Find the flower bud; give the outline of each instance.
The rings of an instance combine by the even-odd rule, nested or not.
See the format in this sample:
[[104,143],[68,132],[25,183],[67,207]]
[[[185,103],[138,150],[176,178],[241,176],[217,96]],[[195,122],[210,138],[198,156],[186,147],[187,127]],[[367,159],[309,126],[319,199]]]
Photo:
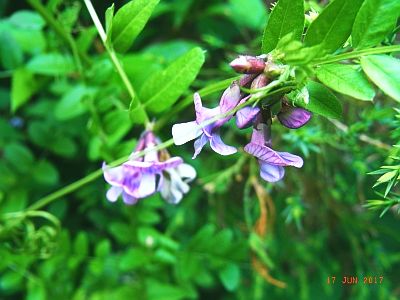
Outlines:
[[263,87],[267,85],[269,81],[267,76],[264,74],[260,74],[254,79],[251,85],[251,89],[258,89]]
[[262,73],[265,67],[265,62],[263,59],[251,56],[239,56],[239,57],[233,60],[230,64],[231,67],[236,71],[240,73],[253,74]]

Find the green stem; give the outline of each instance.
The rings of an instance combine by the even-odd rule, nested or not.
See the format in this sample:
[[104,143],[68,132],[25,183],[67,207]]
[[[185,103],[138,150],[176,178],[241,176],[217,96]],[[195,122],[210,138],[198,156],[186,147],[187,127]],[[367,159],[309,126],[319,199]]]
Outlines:
[[361,56],[371,55],[376,54],[381,54],[395,52],[399,52],[400,50],[400,45],[392,45],[390,46],[386,46],[374,48],[360,50],[327,57],[314,60],[313,63],[315,65],[327,64],[344,60],[357,58]]
[[38,0],[26,0],[45,20],[48,24],[61,38],[66,44],[68,44],[71,49],[74,59],[80,74],[83,74],[83,69],[81,59],[85,60],[85,63],[89,63],[87,57],[80,52],[74,40],[70,34],[66,32],[61,24],[47,11],[46,7],[42,5],[42,3]]
[[84,2],[90,15],[97,30],[104,46],[115,68],[126,88],[130,97],[132,102],[130,107],[142,107],[143,114],[145,119],[146,127],[150,123],[149,118],[147,114],[139,100],[131,83],[117,56],[115,51],[112,47],[107,41],[107,35],[103,27],[93,6],[90,0],[84,0]]

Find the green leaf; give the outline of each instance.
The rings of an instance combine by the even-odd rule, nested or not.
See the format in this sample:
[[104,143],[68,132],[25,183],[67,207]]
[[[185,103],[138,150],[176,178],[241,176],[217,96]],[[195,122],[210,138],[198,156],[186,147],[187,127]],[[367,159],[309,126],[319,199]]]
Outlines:
[[400,60],[394,58],[390,56],[384,55],[372,55],[372,56],[361,57],[361,64],[362,68],[369,78],[385,93],[400,103]]
[[396,25],[397,20],[400,15],[400,1],[396,0],[365,0],[355,20],[352,32],[352,39],[353,47],[359,49],[375,46],[385,39],[386,36],[393,30]]
[[4,29],[0,29],[0,54],[1,62],[4,68],[8,70],[12,70],[17,68],[22,65],[23,59],[23,53],[21,47],[13,35],[9,32]]
[[56,118],[60,120],[65,120],[73,118],[78,116],[86,112],[87,108],[83,102],[85,98],[93,96],[95,92],[94,88],[90,88],[82,85],[78,85],[73,88],[65,94],[57,104],[54,113]]
[[119,9],[113,19],[112,24],[112,43],[117,51],[122,52],[126,52],[130,47],[136,38],[143,29],[146,24],[159,0],[133,0],[128,3]]
[[316,74],[318,79],[327,86],[340,93],[362,100],[371,100],[374,98],[375,94],[374,90],[371,86],[367,78],[361,71],[357,65],[331,64],[321,66],[317,69]]
[[219,271],[219,277],[221,281],[225,288],[229,291],[233,291],[238,287],[240,280],[240,270],[238,266],[230,262],[227,266]]
[[112,25],[114,14],[114,3],[106,10],[105,14],[106,32],[106,43],[109,44],[111,43],[110,38],[111,40],[112,32]]
[[21,172],[25,172],[29,171],[34,160],[34,157],[32,153],[28,148],[23,145],[15,143],[12,143],[8,144],[4,147],[4,151],[3,158],[7,160],[17,171]]
[[304,0],[279,0],[273,9],[269,17],[263,34],[262,47],[262,53],[268,53],[275,48],[281,38],[289,33],[293,33],[293,40],[300,40],[303,31],[305,18],[304,15]]
[[11,109],[13,113],[20,107],[27,102],[36,91],[37,90],[37,86],[34,80],[33,74],[29,71],[25,69],[21,68],[13,72],[11,86]]
[[142,100],[148,110],[155,113],[159,113],[171,107],[188,88],[197,75],[204,61],[204,54],[201,48],[196,47],[170,64],[166,69],[156,73],[146,81],[139,93]]
[[37,13],[33,11],[25,10],[20,10],[16,12],[9,18],[10,23],[17,27],[24,29],[31,30],[40,30],[44,28],[45,22],[41,16]]
[[56,168],[49,162],[45,160],[40,160],[35,166],[33,170],[32,175],[35,181],[41,184],[46,185],[53,185],[57,183],[59,179],[59,174]]
[[312,112],[329,118],[340,119],[342,116],[342,108],[340,103],[336,97],[326,88],[323,85],[316,82],[310,81],[307,85],[307,89],[309,93],[309,103],[305,104],[300,102],[298,104],[304,108]]
[[320,54],[322,56],[328,53],[332,53],[342,46],[347,40],[351,32],[353,24],[359,9],[363,1],[364,0],[336,0],[331,2],[311,24],[307,31],[304,41],[307,46],[312,46],[321,44],[322,48]]
[[[228,12],[230,16],[231,20],[237,24],[239,28],[246,27],[253,29],[258,31],[265,23],[267,14],[266,13],[266,8],[262,0],[229,0]],[[248,15],[251,10],[251,17]]]
[[64,75],[68,74],[74,71],[75,67],[73,62],[70,56],[63,55],[56,53],[51,53],[47,54],[43,54],[33,57],[28,63],[26,68],[35,74],[47,75],[51,76]]

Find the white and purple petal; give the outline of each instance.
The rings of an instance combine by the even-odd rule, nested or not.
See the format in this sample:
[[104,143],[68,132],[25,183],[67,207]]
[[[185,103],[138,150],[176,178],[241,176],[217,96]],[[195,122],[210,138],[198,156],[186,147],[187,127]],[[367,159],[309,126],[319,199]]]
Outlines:
[[237,111],[236,116],[236,123],[237,127],[241,129],[249,127],[253,124],[257,116],[260,112],[260,108],[256,107],[247,106]]
[[219,154],[224,155],[229,155],[233,154],[237,152],[237,149],[234,147],[227,145],[222,141],[220,136],[218,133],[214,133],[210,141],[210,145],[213,150]]
[[186,143],[197,138],[198,137],[202,134],[202,130],[201,128],[196,121],[192,121],[190,122],[182,123],[173,125],[172,128],[172,134],[175,146],[176,145],[181,145]]
[[220,111],[221,113],[225,113],[231,110],[237,106],[241,98],[241,93],[239,85],[235,82],[232,85],[225,90],[220,100]]
[[201,151],[207,142],[208,142],[209,138],[204,134],[202,134],[194,143],[194,147],[195,151],[193,156],[192,159],[195,159],[197,156]]
[[244,148],[245,151],[254,156],[260,160],[267,163],[278,166],[293,166],[299,168],[303,166],[303,161],[301,157],[285,152],[278,152],[266,146],[259,145],[254,143],[248,143]]
[[284,177],[285,171],[283,167],[270,164],[265,162],[259,161],[260,167],[260,177],[269,182],[276,182],[280,180]]

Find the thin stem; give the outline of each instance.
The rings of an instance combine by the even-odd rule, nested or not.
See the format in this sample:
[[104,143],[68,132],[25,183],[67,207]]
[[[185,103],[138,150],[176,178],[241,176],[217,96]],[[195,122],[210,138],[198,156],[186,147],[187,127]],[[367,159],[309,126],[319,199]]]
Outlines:
[[389,46],[386,46],[374,48],[360,50],[327,57],[314,60],[313,64],[316,65],[327,64],[344,60],[357,58],[363,56],[377,54],[381,54],[395,52],[399,52],[400,50],[400,45],[393,45]]
[[49,25],[62,39],[66,44],[68,44],[71,49],[74,59],[80,73],[83,74],[83,69],[81,59],[85,60],[86,63],[88,63],[87,57],[82,54],[79,50],[74,40],[70,34],[65,31],[63,27],[47,10],[40,1],[36,0],[26,0],[46,21]]
[[90,0],[83,0],[86,6],[100,37],[105,48],[110,57],[113,64],[116,70],[125,86],[132,101],[131,106],[134,107],[141,107],[145,119],[146,127],[150,123],[149,118],[145,110],[140,102],[130,81],[118,58],[114,49],[109,44],[107,41],[107,35]]

